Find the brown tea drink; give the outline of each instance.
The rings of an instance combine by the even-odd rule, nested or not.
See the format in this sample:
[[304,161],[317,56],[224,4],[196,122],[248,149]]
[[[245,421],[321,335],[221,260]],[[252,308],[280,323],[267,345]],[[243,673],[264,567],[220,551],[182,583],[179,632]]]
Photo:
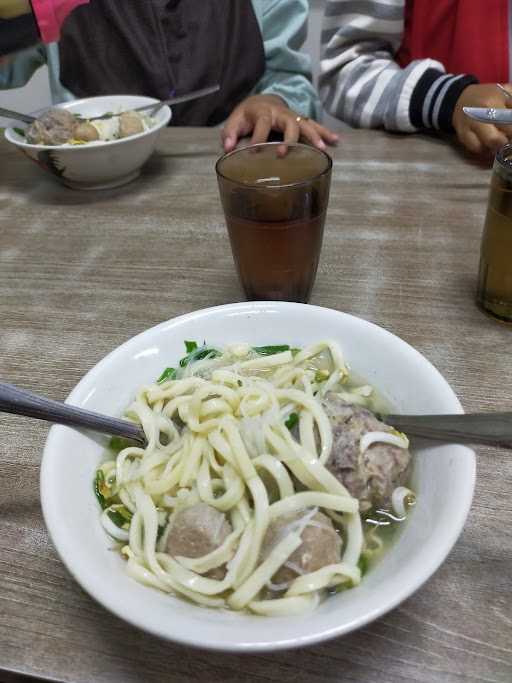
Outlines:
[[226,155],[217,162],[218,182],[234,259],[247,298],[251,300],[282,300],[307,302],[314,283],[321,249],[325,217],[328,201],[332,163],[328,155],[307,145],[298,144],[286,145],[286,154],[281,153],[283,143],[266,143],[248,147]]
[[512,323],[512,145],[506,145],[497,155],[494,165],[486,217],[482,239],[477,298],[478,305],[487,313],[504,322]]

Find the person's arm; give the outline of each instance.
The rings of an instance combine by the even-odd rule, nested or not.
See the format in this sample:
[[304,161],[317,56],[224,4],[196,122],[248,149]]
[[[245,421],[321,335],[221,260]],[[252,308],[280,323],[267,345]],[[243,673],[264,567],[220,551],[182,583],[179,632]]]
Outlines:
[[457,100],[466,87],[478,82],[474,76],[464,74],[456,75],[446,74],[444,66],[440,62],[429,59],[416,60],[403,69],[394,61],[394,55],[400,46],[403,34],[405,0],[389,0],[385,3],[372,0],[327,0],[322,29],[322,55],[320,89],[325,108],[333,116],[355,127],[382,128],[393,131],[411,132],[426,128],[453,132],[452,117]]
[[27,84],[36,70],[46,63],[46,49],[42,46],[36,46],[16,53],[7,57],[0,62],[0,89],[9,89],[22,87]]
[[[226,152],[233,150],[241,137],[251,135],[251,144],[261,143],[267,140],[271,131],[281,132],[285,143],[292,143],[302,138],[322,150],[326,149],[326,144],[336,144],[338,136],[312,119],[318,114],[316,92],[311,83],[310,57],[299,52],[306,35],[308,0],[253,0],[253,7],[261,30],[265,53],[266,69],[251,95],[237,105],[227,120],[221,134],[223,145]],[[280,150],[285,154],[285,146]]]
[[311,58],[300,51],[307,34],[308,8],[308,0],[255,0],[254,5],[261,29],[265,54],[266,70],[254,90],[254,94],[276,95],[282,98],[290,108],[302,116],[317,118],[319,110],[317,93],[312,84]]

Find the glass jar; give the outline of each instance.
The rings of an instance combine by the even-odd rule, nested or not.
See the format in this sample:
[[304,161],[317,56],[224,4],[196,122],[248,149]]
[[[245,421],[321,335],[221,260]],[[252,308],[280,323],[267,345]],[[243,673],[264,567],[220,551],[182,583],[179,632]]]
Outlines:
[[498,151],[494,163],[489,195],[487,212],[482,236],[477,295],[478,306],[486,313],[500,321],[512,324],[512,144],[508,144]]

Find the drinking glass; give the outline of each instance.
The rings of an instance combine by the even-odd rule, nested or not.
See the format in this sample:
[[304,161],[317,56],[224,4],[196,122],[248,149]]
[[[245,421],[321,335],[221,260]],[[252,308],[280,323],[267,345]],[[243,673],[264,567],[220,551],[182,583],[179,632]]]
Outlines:
[[233,255],[241,283],[248,300],[280,300],[308,302],[318,266],[329,194],[332,164],[331,158],[324,152],[310,146],[298,143],[285,145],[281,142],[257,144],[225,154],[216,164],[218,183]]
[[512,323],[512,144],[507,144],[497,152],[493,168],[486,216],[482,238],[477,295],[477,303],[484,312],[503,322]]

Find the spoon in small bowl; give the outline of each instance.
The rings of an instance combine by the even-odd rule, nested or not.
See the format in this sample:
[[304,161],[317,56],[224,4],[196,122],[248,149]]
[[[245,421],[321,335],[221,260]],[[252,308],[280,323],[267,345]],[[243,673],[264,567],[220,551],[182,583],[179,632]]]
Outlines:
[[[472,443],[487,444],[512,449],[512,412],[465,414],[447,415],[397,415],[377,416],[389,424],[407,434],[448,443]],[[104,433],[125,437],[144,447],[147,443],[145,435],[141,427],[129,421],[100,414],[48,399],[9,384],[0,383],[0,412],[22,415],[68,426],[85,428]]]
[[[220,89],[220,84],[207,87],[190,92],[186,94],[175,96],[166,100],[151,103],[130,111],[142,112],[149,111],[149,116],[154,116],[160,108],[166,105],[173,105],[201,98],[214,93]],[[0,107],[0,116],[21,121],[29,125],[35,122],[38,118],[30,115]],[[109,119],[123,112],[116,113],[108,112],[108,113],[86,119],[81,119],[77,116],[78,120],[84,120],[91,121]]]

